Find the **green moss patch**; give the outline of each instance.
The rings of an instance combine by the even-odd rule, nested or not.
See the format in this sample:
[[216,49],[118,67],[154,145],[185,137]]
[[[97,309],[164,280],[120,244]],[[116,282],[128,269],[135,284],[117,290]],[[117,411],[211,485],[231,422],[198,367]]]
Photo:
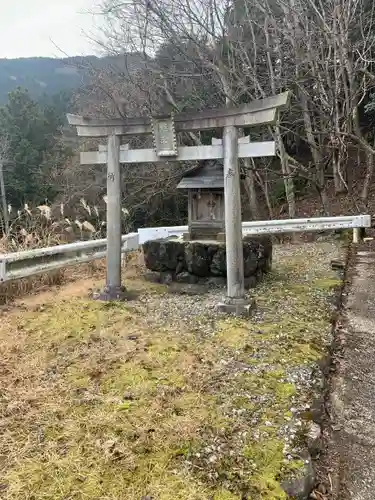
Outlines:
[[339,282],[329,268],[330,259],[339,255],[339,248],[332,245],[309,244],[275,249],[275,269],[255,291],[258,310],[252,319],[218,318],[211,308],[195,316],[183,295],[176,311],[170,305],[177,299],[158,287],[147,287],[140,276],[132,278],[142,295],[134,302],[113,305],[82,299],[61,299],[57,296],[41,307],[8,313],[0,325],[1,366],[0,375],[1,391],[0,395],[1,495],[5,500],[44,499],[56,500],[77,499],[139,500],[147,494],[158,500],[275,500],[287,498],[280,485],[282,480],[300,470],[303,465],[298,456],[286,456],[285,441],[288,425],[293,419],[293,408],[311,401],[311,388],[299,385],[299,370],[309,370],[326,353],[330,338],[331,296]]

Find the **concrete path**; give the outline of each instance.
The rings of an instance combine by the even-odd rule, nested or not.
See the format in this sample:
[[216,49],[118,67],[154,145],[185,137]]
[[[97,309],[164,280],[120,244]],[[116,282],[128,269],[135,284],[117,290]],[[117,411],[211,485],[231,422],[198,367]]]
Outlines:
[[339,369],[333,384],[333,391],[331,396],[333,419],[333,446],[337,455],[337,471],[336,471],[337,489],[333,497],[336,500],[375,500],[375,251],[364,243],[359,249],[354,261],[352,283],[348,291],[348,298],[344,313],[342,327],[340,335],[343,345],[342,358],[339,363]]

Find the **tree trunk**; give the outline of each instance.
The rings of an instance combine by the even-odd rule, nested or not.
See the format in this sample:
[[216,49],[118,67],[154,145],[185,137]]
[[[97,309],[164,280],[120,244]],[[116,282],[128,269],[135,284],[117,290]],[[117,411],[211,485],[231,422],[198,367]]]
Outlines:
[[322,203],[322,207],[324,212],[324,215],[329,216],[331,213],[330,208],[330,204],[329,199],[325,185],[324,185],[322,189],[320,191],[320,195]]
[[329,204],[329,200],[327,192],[324,186],[322,189],[321,187],[318,183],[314,185],[320,198],[322,206],[324,213],[324,215],[329,216],[330,214]]
[[287,200],[289,217],[294,219],[296,215],[295,192],[294,182],[289,164],[289,162],[284,146],[280,130],[279,119],[277,119],[276,130],[276,137],[279,150],[279,154],[283,176],[286,199]]
[[258,181],[258,183],[263,192],[268,212],[269,219],[272,220],[273,218],[273,209],[269,194],[269,185],[267,177],[267,173],[265,173],[266,178],[263,180],[259,172],[256,172],[256,176]]
[[365,205],[367,206],[368,199],[370,186],[372,179],[373,175],[374,163],[374,156],[368,149],[366,152],[367,166],[366,173],[361,194],[361,198]]
[[341,156],[339,152],[334,151],[332,160],[332,164],[334,184],[335,193],[336,195],[340,194],[345,193],[347,192],[347,188],[343,173],[341,167],[341,160],[340,156]]
[[244,180],[244,186],[248,197],[252,220],[259,220],[259,208],[256,190],[255,181],[255,174],[250,163],[252,161],[247,157],[244,162],[246,169],[246,176]]
[[330,210],[328,196],[326,190],[324,171],[323,158],[321,152],[318,148],[313,132],[311,119],[307,99],[304,90],[300,90],[299,95],[302,109],[307,142],[308,142],[315,165],[316,173],[316,182],[321,199],[323,208],[325,214],[329,215]]
[[288,208],[289,217],[291,218],[295,218],[296,214],[295,198],[294,183],[293,179],[290,176],[290,171],[289,171],[285,169],[285,165],[282,164],[283,170],[282,170],[284,177],[284,184]]

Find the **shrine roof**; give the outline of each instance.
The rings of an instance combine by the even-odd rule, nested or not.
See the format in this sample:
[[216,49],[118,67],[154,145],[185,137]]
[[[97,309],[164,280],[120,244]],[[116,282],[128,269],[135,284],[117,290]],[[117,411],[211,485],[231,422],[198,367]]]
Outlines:
[[223,166],[221,162],[214,161],[216,162],[205,162],[203,165],[199,164],[186,171],[183,177],[176,188],[180,189],[193,189],[206,188],[204,189],[224,188],[224,183]]

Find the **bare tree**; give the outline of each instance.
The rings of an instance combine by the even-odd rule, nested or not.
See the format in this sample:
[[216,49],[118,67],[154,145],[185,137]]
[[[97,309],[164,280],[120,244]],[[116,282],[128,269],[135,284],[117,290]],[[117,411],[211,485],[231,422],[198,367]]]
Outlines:
[[306,136],[317,171],[320,187],[324,186],[325,171],[327,166],[331,166],[333,175],[335,192],[347,191],[346,174],[348,155],[348,137],[354,134],[360,142],[367,142],[361,129],[359,117],[361,105],[367,97],[374,83],[373,78],[369,77],[369,70],[373,64],[375,33],[373,6],[365,0],[352,1],[334,0],[319,2],[313,0],[289,1],[284,4],[285,17],[288,21],[285,25],[289,31],[296,64],[296,77],[297,91],[301,105],[304,119]]
[[[111,50],[120,53],[126,50],[143,50],[147,55],[148,62],[147,67],[154,76],[154,86],[147,88],[157,94],[161,90],[169,104],[177,111],[188,107],[207,107],[225,103],[231,105],[276,93],[284,89],[283,82],[273,60],[269,59],[262,67],[268,73],[258,80],[258,54],[253,50],[255,61],[249,61],[249,47],[252,47],[254,33],[249,39],[248,29],[241,33],[236,18],[238,12],[231,2],[224,1],[200,0],[190,1],[164,0],[160,2],[151,2],[144,0],[119,5],[110,0],[103,4],[103,12],[107,15],[109,28],[105,31]],[[275,130],[268,129],[264,131],[268,136],[274,136],[278,146],[278,152],[281,162],[290,216],[295,216],[295,207],[293,178],[283,143],[279,120]],[[253,214],[257,213],[256,192],[254,188],[254,173],[257,167],[245,161],[247,178],[245,184]],[[169,57],[177,56],[173,64],[160,64],[162,55]],[[156,58],[149,57],[154,49],[158,49]],[[174,54],[168,53],[166,48],[174,47]],[[120,27],[121,36],[112,26]],[[263,50],[260,57],[264,57],[267,50]]]
[[[106,0],[101,7],[107,21],[102,44],[109,54],[137,53],[142,59],[141,70],[116,75],[106,71],[96,76],[95,81],[107,110],[128,116],[139,112],[147,114],[167,109],[178,111],[246,102],[291,89],[294,95],[290,111],[279,116],[275,127],[251,131],[251,138],[271,137],[276,141],[280,170],[259,160],[244,162],[245,188],[253,216],[257,218],[259,211],[256,185],[261,187],[270,215],[272,210],[269,194],[269,179],[282,176],[290,218],[296,215],[295,178],[302,178],[319,193],[325,214],[330,212],[328,186],[332,177],[336,194],[349,190],[347,174],[350,141],[354,141],[368,154],[367,171],[362,190],[362,198],[366,201],[373,172],[373,135],[362,125],[361,112],[375,81],[373,73],[375,33],[373,3],[367,0],[131,0],[126,3]],[[182,140],[198,144],[203,138],[198,134],[189,134]],[[302,157],[297,147],[291,148],[289,144],[298,144],[303,151]]]

